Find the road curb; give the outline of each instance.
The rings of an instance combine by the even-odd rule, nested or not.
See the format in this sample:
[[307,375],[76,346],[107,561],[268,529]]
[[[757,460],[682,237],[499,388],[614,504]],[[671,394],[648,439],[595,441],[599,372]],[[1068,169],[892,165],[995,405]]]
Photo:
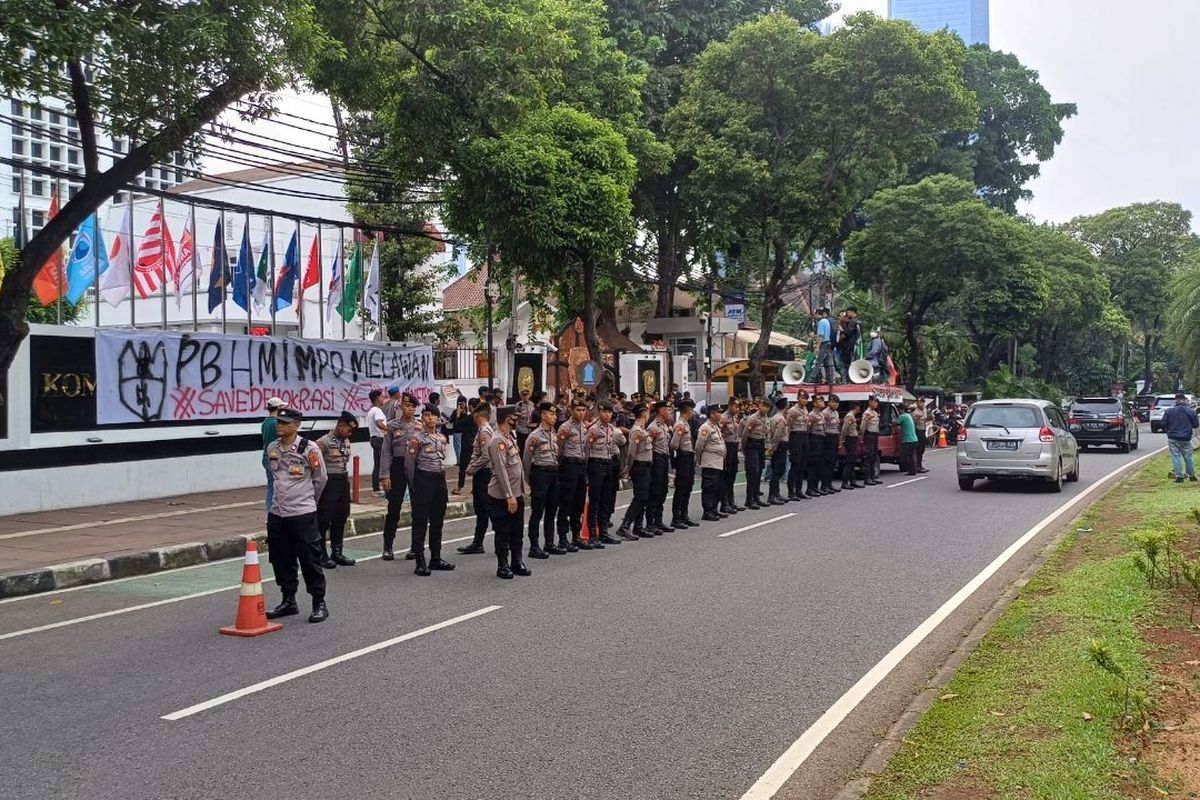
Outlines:
[[[155,547],[145,551],[81,560],[0,575],[0,599],[49,592],[74,587],[241,557],[245,552],[247,540],[254,539],[262,552],[266,550],[266,531],[258,533],[231,537],[205,542],[194,542]],[[386,512],[375,507],[351,513],[347,528],[348,535],[362,536],[381,533]],[[472,500],[449,502],[446,511],[446,520],[459,519],[474,515]],[[411,525],[411,511],[406,508],[400,514],[399,527]]]
[[1083,507],[1075,514],[1060,523],[1060,527],[1044,545],[1040,547],[1034,559],[1010,584],[1001,595],[976,622],[932,678],[917,695],[853,772],[833,800],[860,800],[869,791],[872,781],[881,773],[903,744],[905,736],[934,704],[950,681],[1023,588],[1046,563],[1070,530],[1091,507],[1134,471],[1128,468],[1112,476],[1097,498]]

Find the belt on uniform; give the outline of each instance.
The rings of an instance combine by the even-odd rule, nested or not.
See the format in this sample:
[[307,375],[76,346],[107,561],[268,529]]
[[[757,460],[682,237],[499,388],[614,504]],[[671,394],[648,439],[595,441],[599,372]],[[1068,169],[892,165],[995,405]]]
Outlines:
[[586,460],[582,458],[564,457],[563,456],[562,461],[575,464],[585,464]]
[[657,459],[668,459],[670,454],[666,453],[660,453],[656,452],[652,454],[652,458]]
[[430,476],[439,476],[444,478],[445,474],[445,471],[434,471],[417,468],[415,472]]
[[557,472],[557,466],[542,465],[534,464],[530,467],[534,470],[539,470],[553,472]]
[[611,464],[614,458],[604,457],[596,457],[594,458],[589,458],[588,461],[589,464],[593,463],[604,464]]
[[348,480],[348,474],[344,472],[331,472],[326,474],[329,480]]

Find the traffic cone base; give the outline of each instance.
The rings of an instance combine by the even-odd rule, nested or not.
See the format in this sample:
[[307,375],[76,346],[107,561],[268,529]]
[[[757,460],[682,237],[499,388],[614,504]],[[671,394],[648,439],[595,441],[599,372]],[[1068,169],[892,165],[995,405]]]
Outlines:
[[251,538],[247,543],[236,621],[234,625],[220,628],[220,634],[244,637],[254,637],[282,629],[282,624],[267,621],[256,542]]

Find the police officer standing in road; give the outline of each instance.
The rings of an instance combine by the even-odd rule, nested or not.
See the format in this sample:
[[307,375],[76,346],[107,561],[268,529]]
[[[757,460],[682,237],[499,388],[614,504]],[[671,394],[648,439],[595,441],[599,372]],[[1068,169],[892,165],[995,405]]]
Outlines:
[[327,473],[320,449],[312,442],[297,436],[303,413],[291,408],[281,408],[276,416],[279,438],[267,446],[267,462],[274,479],[274,491],[267,521],[268,556],[278,585],[282,593],[282,602],[266,614],[270,619],[299,614],[295,597],[298,588],[297,565],[304,578],[306,588],[312,599],[312,611],[308,622],[319,623],[328,618],[328,611],[325,601],[325,578],[320,563],[320,536],[317,523],[317,498],[321,496],[327,481]]
[[573,545],[581,549],[591,549],[597,545],[620,544],[621,540],[611,534],[611,518],[614,511],[617,485],[620,478],[620,467],[619,463],[620,447],[625,443],[625,434],[613,424],[613,407],[611,403],[603,402],[598,405],[598,418],[590,427],[587,434],[588,484],[589,488],[588,525],[592,542],[575,541]]
[[743,509],[735,504],[734,487],[739,466],[738,452],[741,435],[741,424],[738,418],[738,402],[735,398],[731,400],[721,418],[722,437],[725,444],[723,483],[724,488],[721,507],[721,511],[727,514],[734,514]]
[[[558,486],[559,448],[555,428],[557,410],[552,403],[544,402],[538,407],[541,417],[538,428],[527,436],[523,452],[523,465],[527,482],[530,487],[531,501],[528,534],[530,546],[529,553],[530,558],[545,559],[552,555],[561,555],[567,552],[565,531],[559,533],[559,539],[564,543],[556,547],[554,539],[555,524],[558,507]],[[539,546],[539,525],[543,525],[544,549]],[[518,403],[518,421],[521,414]]]
[[856,481],[856,473],[859,455],[860,427],[858,416],[858,406],[852,404],[848,409],[842,422],[839,439],[839,443],[844,451],[842,482],[841,488],[849,490],[866,487]]
[[[393,548],[403,499],[409,487],[405,467],[405,455],[412,441],[421,430],[421,424],[414,416],[416,401],[411,395],[405,394],[400,403],[400,417],[389,420],[388,429],[381,450],[381,482],[388,500],[383,532],[383,560],[394,560]],[[407,558],[414,558],[416,554],[410,551]]]
[[799,390],[796,401],[785,413],[788,431],[789,458],[790,462],[788,473],[788,499],[796,501],[804,500],[804,479],[807,466],[808,434],[807,393],[803,390]]
[[488,509],[488,488],[491,478],[490,461],[488,455],[487,446],[496,434],[489,420],[491,412],[489,404],[481,402],[475,408],[472,415],[476,432],[471,445],[467,474],[472,480],[472,501],[476,524],[472,542],[468,545],[457,547],[460,554],[480,554],[485,552],[483,543],[490,520]]
[[[410,441],[405,458],[405,471],[412,495],[411,551],[415,556],[415,575],[430,576],[431,570],[450,571],[455,566],[441,558],[442,534],[448,494],[445,471],[445,463],[448,439],[437,431],[442,421],[439,411],[434,404],[426,404],[421,415],[422,428]],[[428,563],[424,555],[427,530],[430,556]]]
[[827,493],[837,493],[842,491],[833,485],[833,478],[838,456],[838,447],[840,431],[840,421],[838,412],[839,398],[831,393],[822,412],[822,419],[825,434],[822,467],[822,486]]
[[671,527],[678,530],[699,526],[697,522],[690,520],[689,516],[690,498],[694,487],[696,470],[694,447],[691,429],[691,422],[694,415],[694,401],[684,398],[679,405],[680,416],[672,431],[670,446],[675,458],[675,479]]
[[808,413],[809,436],[808,455],[808,489],[806,495],[811,498],[820,497],[830,493],[824,489],[822,481],[822,472],[825,455],[825,426],[824,421],[825,399],[820,395],[814,395],[812,401],[812,408]]
[[647,427],[652,443],[652,460],[650,494],[646,526],[650,530],[665,533],[675,529],[663,523],[664,506],[669,492],[670,450],[673,422],[673,408],[669,400],[661,400],[654,407],[655,418]]
[[345,525],[350,513],[351,490],[347,467],[352,454],[350,437],[358,426],[356,415],[344,410],[332,431],[316,441],[326,467],[328,480],[318,500],[318,523],[321,539],[321,566],[325,569],[335,569],[338,565],[349,566],[356,564],[354,559],[346,557],[343,552]]
[[632,409],[635,419],[634,425],[629,434],[629,444],[625,459],[623,473],[630,477],[633,491],[633,497],[618,531],[618,536],[631,540],[638,537],[651,539],[656,533],[643,527],[643,518],[646,513],[649,501],[650,481],[653,459],[653,448],[651,436],[647,429],[649,412],[645,404],[639,404]]
[[587,496],[587,456],[585,446],[588,425],[585,421],[587,406],[583,399],[577,399],[571,405],[571,419],[558,428],[558,435],[560,457],[558,479],[559,502],[557,524],[560,532],[571,531],[573,541],[582,539],[582,515]]
[[878,398],[873,395],[868,398],[868,407],[863,413],[861,422],[864,483],[868,486],[879,485],[878,475],[879,461],[878,443],[880,431],[880,415],[878,410],[879,404]]
[[745,456],[746,486],[746,494],[745,509],[759,509],[763,507],[761,500],[761,481],[765,456],[766,420],[769,404],[760,398],[756,402],[754,409],[742,422],[741,446]]
[[707,421],[700,427],[695,446],[695,451],[701,472],[701,503],[703,511],[702,520],[709,521],[718,521],[728,516],[718,509],[723,496],[724,484],[725,444],[721,429],[722,409],[716,404],[706,407]]
[[929,435],[927,424],[927,411],[924,400],[918,398],[912,413],[913,420],[917,435],[917,442],[914,451],[914,460],[917,473],[928,473],[928,469],[924,467],[924,457]]
[[514,575],[528,576],[533,574],[523,561],[524,496],[528,490],[521,458],[514,434],[515,410],[507,406],[497,409],[497,431],[486,446],[492,475],[488,487],[488,509],[495,532],[495,551],[498,565],[497,576],[503,579],[512,579]]
[[781,493],[781,484],[787,471],[790,435],[789,426],[785,413],[788,403],[785,397],[780,397],[775,401],[776,413],[768,418],[768,449],[770,470],[768,504],[775,505],[787,504]]

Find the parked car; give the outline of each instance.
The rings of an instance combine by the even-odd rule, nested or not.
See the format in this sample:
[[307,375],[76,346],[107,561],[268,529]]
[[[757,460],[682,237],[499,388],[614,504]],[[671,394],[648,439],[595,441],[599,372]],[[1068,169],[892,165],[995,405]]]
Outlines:
[[1080,475],[1079,446],[1059,408],[1048,401],[1032,399],[1004,399],[978,402],[972,406],[964,424],[956,450],[956,466],[960,490],[971,490],[976,480],[987,478],[1008,478],[1045,481],[1052,491],[1061,492],[1064,481],[1077,481]]
[[1139,429],[1131,411],[1121,399],[1116,397],[1082,397],[1072,401],[1068,411],[1068,422],[1070,430],[1082,450],[1099,445],[1115,445],[1122,453],[1136,450],[1139,444]]
[[[1155,396],[1154,404],[1150,410],[1149,418],[1152,433],[1159,433],[1162,429],[1162,418],[1166,410],[1175,404],[1175,394],[1160,394]],[[1194,409],[1196,406],[1195,397],[1190,394],[1186,394],[1187,401]]]

